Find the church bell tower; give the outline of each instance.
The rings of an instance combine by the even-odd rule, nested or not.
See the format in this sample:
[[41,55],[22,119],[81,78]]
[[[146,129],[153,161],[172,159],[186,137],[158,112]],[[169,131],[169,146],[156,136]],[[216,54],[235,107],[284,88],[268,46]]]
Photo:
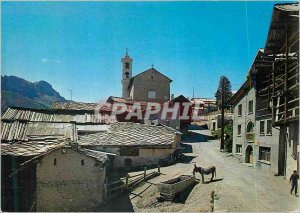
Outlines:
[[129,98],[130,94],[129,95],[129,90],[128,88],[130,80],[132,77],[132,64],[133,58],[132,60],[128,54],[128,49],[126,49],[126,53],[125,57],[121,59],[122,71],[122,81],[121,79],[122,85],[122,98]]

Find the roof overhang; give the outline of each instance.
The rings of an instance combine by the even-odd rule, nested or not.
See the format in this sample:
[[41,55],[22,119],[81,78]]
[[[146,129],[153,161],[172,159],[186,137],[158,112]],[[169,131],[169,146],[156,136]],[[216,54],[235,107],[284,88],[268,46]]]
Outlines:
[[[299,3],[289,3],[285,4],[278,4],[274,5],[274,8],[272,16],[269,30],[265,46],[265,54],[276,54],[281,53],[285,51],[282,47],[283,47],[286,39],[286,30],[290,34],[289,37],[292,38],[299,39]],[[291,50],[292,53],[296,50]],[[289,41],[292,42],[294,41]]]

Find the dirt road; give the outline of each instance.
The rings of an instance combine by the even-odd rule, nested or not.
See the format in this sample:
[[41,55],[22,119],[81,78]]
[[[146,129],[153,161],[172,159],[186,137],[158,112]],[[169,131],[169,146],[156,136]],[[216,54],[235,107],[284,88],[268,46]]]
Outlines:
[[[195,212],[212,211],[247,212],[261,212],[265,211],[280,212],[294,211],[299,209],[299,199],[289,194],[289,182],[281,177],[276,177],[269,173],[264,172],[240,163],[233,157],[227,157],[227,154],[219,152],[219,141],[215,140],[208,140],[209,131],[205,130],[193,130],[188,137],[183,138],[185,150],[189,153],[184,153],[188,156],[186,163],[180,163],[167,167],[161,168],[162,175],[151,180],[147,183],[133,191],[129,196],[121,198],[126,200],[127,204],[125,211],[150,211],[154,212],[163,211],[167,212],[184,211]],[[194,163],[206,167],[212,165],[217,166],[217,181],[209,183],[210,176],[206,176],[206,181],[204,184],[200,183],[191,189],[184,201],[180,203],[165,202],[160,203],[155,200],[158,193],[156,184],[160,182],[182,174],[191,174]],[[122,209],[118,208],[114,211],[121,211]],[[211,196],[213,191],[216,196]],[[200,178],[199,173],[195,177]]]

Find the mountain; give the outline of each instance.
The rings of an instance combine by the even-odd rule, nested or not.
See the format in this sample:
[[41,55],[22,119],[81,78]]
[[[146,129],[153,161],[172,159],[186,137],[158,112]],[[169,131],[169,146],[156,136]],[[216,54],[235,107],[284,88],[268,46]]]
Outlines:
[[15,76],[8,76],[4,75],[6,76],[1,76],[1,106],[2,112],[9,106],[21,107],[32,108],[50,108],[52,102],[57,101],[66,101],[66,99],[59,94],[48,82],[44,81],[39,81],[33,83],[19,77]]

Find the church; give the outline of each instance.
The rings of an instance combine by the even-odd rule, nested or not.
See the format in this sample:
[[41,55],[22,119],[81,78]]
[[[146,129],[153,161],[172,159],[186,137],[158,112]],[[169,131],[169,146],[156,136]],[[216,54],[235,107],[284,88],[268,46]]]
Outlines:
[[170,84],[172,80],[155,69],[153,67],[132,77],[132,65],[133,59],[128,55],[128,51],[126,49],[126,55],[121,59],[122,69],[122,98],[139,101],[166,102],[170,100]]

